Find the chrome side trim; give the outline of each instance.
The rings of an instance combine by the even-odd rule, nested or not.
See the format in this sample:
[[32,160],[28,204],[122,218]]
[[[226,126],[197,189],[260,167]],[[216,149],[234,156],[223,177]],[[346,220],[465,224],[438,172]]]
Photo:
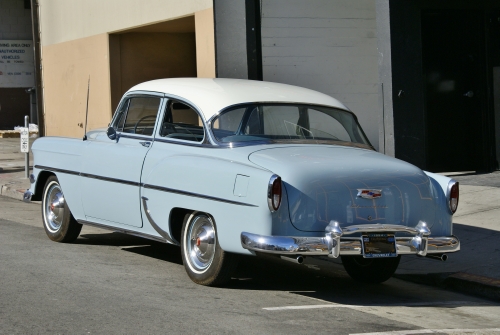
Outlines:
[[214,197],[206,195],[189,192],[170,188],[152,185],[146,184],[144,184],[143,187],[146,188],[165,192],[178,194],[183,195],[200,198],[210,200],[227,203],[236,205],[252,207],[259,207],[259,206],[251,204],[234,201],[221,198]]
[[84,173],[80,173],[80,176],[87,178],[96,179],[111,182],[124,184],[132,186],[138,186],[142,185],[138,182],[135,182],[119,179],[101,176],[90,174]]
[[45,166],[37,165],[35,165],[35,168],[48,171],[63,173],[68,174],[76,175],[80,175],[80,172],[76,172],[76,171],[62,169],[49,167]]
[[236,205],[252,207],[259,207],[259,206],[251,204],[224,199],[201,194],[194,193],[170,188],[146,184],[142,184],[138,182],[129,181],[125,180],[107,177],[96,175],[73,171],[54,168],[43,166],[36,165],[35,168],[51,171],[71,174],[78,175],[82,177],[96,179],[110,182],[119,183],[132,186],[142,186],[145,188],[152,189],[165,192],[201,198],[209,200],[227,203]]
[[145,214],[149,222],[154,229],[168,242],[176,245],[180,244],[172,238],[169,233],[162,229],[156,224],[151,215],[151,213],[147,205],[147,201],[150,200],[142,195],[142,202]]
[[85,225],[93,226],[99,228],[116,232],[123,233],[129,235],[140,237],[160,242],[164,243],[168,243],[167,242],[164,238],[151,235],[122,228],[114,227],[93,222],[84,220],[77,220],[78,223]]

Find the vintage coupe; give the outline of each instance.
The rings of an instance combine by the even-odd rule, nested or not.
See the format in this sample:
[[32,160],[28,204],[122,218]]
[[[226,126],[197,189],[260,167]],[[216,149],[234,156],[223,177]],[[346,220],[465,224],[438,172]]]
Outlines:
[[89,131],[84,139],[45,137],[35,141],[32,148],[35,166],[31,178],[32,186],[25,194],[25,200],[41,200],[43,224],[49,239],[59,242],[71,242],[77,238],[83,223],[168,243],[179,245],[187,274],[194,282],[205,285],[220,285],[229,280],[241,254],[270,254],[302,262],[304,257],[340,257],[346,270],[354,279],[376,283],[386,281],[395,271],[402,255],[411,254],[445,260],[446,254],[460,250],[460,242],[453,234],[452,214],[457,210],[459,194],[457,182],[444,176],[426,172],[403,161],[376,152],[360,127],[354,114],[334,98],[312,90],[282,84],[244,80],[179,78],[156,80],[140,84],[130,89],[121,100],[108,129]]

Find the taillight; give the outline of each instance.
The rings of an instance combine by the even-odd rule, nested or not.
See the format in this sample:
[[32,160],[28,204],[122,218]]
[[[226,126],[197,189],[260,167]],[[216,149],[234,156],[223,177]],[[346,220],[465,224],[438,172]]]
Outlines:
[[453,180],[452,179],[449,183],[448,190],[448,195],[449,209],[453,215],[456,211],[458,207],[459,197],[459,183]]
[[269,209],[273,212],[279,209],[281,203],[282,193],[282,186],[281,179],[278,175],[273,175],[270,180],[268,186],[268,203]]

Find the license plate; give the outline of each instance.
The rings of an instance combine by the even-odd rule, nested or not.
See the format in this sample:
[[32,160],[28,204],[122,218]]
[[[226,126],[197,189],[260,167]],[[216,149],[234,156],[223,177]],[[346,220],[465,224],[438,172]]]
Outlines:
[[368,258],[373,258],[396,257],[397,253],[395,238],[393,234],[376,233],[370,234],[362,235],[362,243],[363,257]]

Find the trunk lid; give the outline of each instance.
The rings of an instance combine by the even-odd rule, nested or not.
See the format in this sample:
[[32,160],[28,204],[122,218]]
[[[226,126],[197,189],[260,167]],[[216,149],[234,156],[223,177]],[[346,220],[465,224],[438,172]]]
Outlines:
[[[304,231],[323,231],[331,220],[337,220],[342,227],[359,224],[395,224],[413,227],[417,225],[419,220],[426,221],[431,229],[436,220],[436,201],[440,196],[428,177],[422,170],[410,164],[374,151],[349,147],[313,145],[303,145],[301,146],[270,148],[257,151],[249,155],[250,161],[273,172],[282,177],[287,196],[290,219],[295,228]],[[363,190],[367,193],[374,193],[365,197],[357,196]]]

